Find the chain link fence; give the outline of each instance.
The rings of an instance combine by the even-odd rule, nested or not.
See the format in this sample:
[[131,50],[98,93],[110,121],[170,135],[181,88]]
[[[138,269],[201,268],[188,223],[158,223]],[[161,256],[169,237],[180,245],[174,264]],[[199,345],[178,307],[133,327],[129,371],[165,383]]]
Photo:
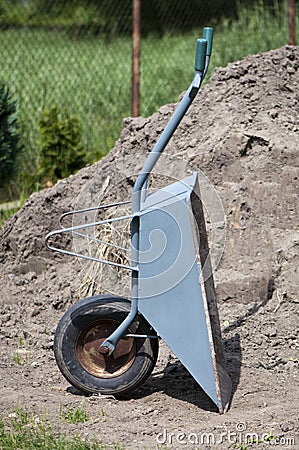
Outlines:
[[[132,23],[132,0],[1,0],[0,5],[0,78],[9,88],[12,94],[17,100],[19,109],[18,114],[23,142],[25,142],[27,170],[30,177],[30,170],[38,165],[39,121],[44,111],[56,107],[60,111],[78,117],[82,128],[82,140],[89,162],[94,161],[113,147],[122,127],[122,119],[131,114]],[[194,41],[201,25],[217,26],[222,17],[224,21],[237,16],[237,5],[253,3],[233,0],[207,2],[203,0],[141,0],[141,91],[140,115],[148,116],[164,103],[176,101],[180,92],[188,85],[193,69]],[[268,2],[270,8],[275,7],[276,1]]]

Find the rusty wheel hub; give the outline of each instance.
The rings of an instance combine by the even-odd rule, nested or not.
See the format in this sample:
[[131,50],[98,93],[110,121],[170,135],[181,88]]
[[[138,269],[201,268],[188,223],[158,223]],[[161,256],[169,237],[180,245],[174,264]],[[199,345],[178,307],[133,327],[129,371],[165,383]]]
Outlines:
[[102,343],[106,340],[118,326],[118,322],[111,320],[100,320],[90,324],[81,331],[76,344],[76,351],[77,357],[82,366],[91,374],[100,378],[111,378],[119,376],[128,370],[133,363],[136,353],[135,343],[133,338],[124,338],[119,341],[114,351],[111,355],[100,353],[99,348]]

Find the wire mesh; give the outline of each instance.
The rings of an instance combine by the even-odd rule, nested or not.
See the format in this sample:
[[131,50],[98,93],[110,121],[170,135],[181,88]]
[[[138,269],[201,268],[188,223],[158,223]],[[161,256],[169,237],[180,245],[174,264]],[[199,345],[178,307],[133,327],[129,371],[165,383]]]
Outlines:
[[[0,5],[0,61],[1,81],[7,85],[18,101],[22,138],[25,144],[28,167],[37,167],[39,156],[39,139],[38,124],[43,111],[54,106],[78,117],[82,127],[82,140],[89,161],[96,160],[112,148],[122,127],[122,119],[131,115],[131,64],[132,0],[1,0]],[[142,0],[141,23],[141,103],[140,114],[147,117],[164,103],[175,101],[192,76],[194,47],[190,44],[190,38],[197,38],[199,26],[216,24],[221,16],[233,16],[236,12],[236,5],[242,1],[232,0],[207,2],[203,0]],[[180,39],[186,34],[189,39]],[[178,54],[181,61],[178,65]]]

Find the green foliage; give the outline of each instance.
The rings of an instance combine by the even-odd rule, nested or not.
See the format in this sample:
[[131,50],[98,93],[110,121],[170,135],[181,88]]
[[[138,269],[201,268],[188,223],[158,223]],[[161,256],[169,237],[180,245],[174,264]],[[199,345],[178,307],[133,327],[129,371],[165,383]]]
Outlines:
[[[35,449],[50,450],[104,450],[104,448],[94,440],[83,439],[78,436],[68,437],[56,433],[48,420],[46,414],[42,417],[36,415],[24,408],[17,406],[13,412],[4,417],[4,413],[0,419],[0,446],[1,450],[37,450]],[[115,444],[114,449],[117,450],[123,448]]]
[[[235,19],[227,18],[222,20],[219,28],[217,27],[215,39],[215,51],[212,58],[212,63],[218,66],[224,66],[223,61],[228,62],[236,61],[248,54],[253,54],[272,49],[281,47],[283,45],[287,44],[287,2],[281,2],[274,0],[271,7],[265,7],[265,0],[258,0],[254,2],[250,9],[241,0],[237,0],[237,16]],[[222,42],[219,42],[218,33],[219,31],[223,37]]]
[[[50,111],[53,105],[64,105],[69,117],[74,115],[80,118],[82,145],[86,153],[82,160],[91,163],[97,161],[112,148],[122,129],[122,118],[130,116],[131,88],[131,37],[118,37],[109,41],[101,35],[68,33],[55,22],[56,26],[43,28],[33,27],[7,28],[2,30],[1,39],[0,65],[4,82],[9,85],[11,93],[18,98],[18,115],[19,131],[24,148],[24,158],[19,159],[18,179],[18,193],[16,188],[13,195],[3,196],[0,200],[5,202],[18,197],[15,193],[27,195],[39,188],[37,175],[41,160],[41,135],[37,125],[41,119],[41,111]],[[193,74],[194,54],[194,43],[199,34],[198,29],[183,33],[165,33],[161,36],[152,34],[142,39],[141,66],[141,115],[148,116],[164,104],[177,101],[179,93],[187,87]],[[257,0],[249,8],[247,2],[239,1],[237,17],[220,19],[215,27],[214,47],[208,77],[216,66],[224,66],[229,62],[237,60],[248,54],[277,48],[287,43],[287,2],[271,1],[272,8],[266,7],[266,0]],[[42,14],[60,20],[68,15],[67,9],[78,15],[80,1],[67,2],[62,9],[63,2],[49,2],[40,0],[43,4]],[[14,7],[25,8],[31,4],[31,0],[24,1],[0,1],[0,7],[6,6],[11,13]],[[86,0],[82,21],[88,22],[87,16],[97,2]],[[101,8],[111,0],[102,0]],[[116,10],[122,13],[123,9],[115,6]],[[299,27],[297,27],[297,40],[299,40]],[[296,19],[299,24],[299,8]],[[170,4],[166,1],[163,8]],[[44,181],[48,180],[47,172]],[[168,13],[163,9],[164,16]]]
[[[48,26],[67,29],[79,34],[84,33],[100,34],[110,38],[118,36],[130,36],[132,29],[132,0],[83,0],[57,0],[53,2],[46,0],[27,0],[22,2],[15,0],[2,0],[0,4],[0,23],[7,25],[29,25],[37,27]],[[202,19],[206,22],[215,19],[219,19],[223,14],[230,15],[234,13],[236,9],[235,0],[213,0],[213,2],[206,2],[206,0],[141,0],[142,32],[144,36],[152,32],[163,34],[171,29],[177,32],[186,32],[202,24]],[[194,11],[205,12],[203,14],[194,15]],[[247,0],[247,4],[251,4],[253,0]]]
[[16,213],[20,208],[21,203],[17,202],[18,206],[5,209],[0,209],[0,228],[2,227],[3,223]]
[[99,1],[87,0],[74,0],[68,1],[62,0],[53,2],[46,0],[28,0],[21,2],[18,0],[2,0],[0,4],[0,23],[11,26],[24,25],[38,27],[56,27],[60,30],[62,29],[74,32],[78,35],[82,33],[95,34],[103,33],[108,36],[114,36],[125,33],[130,35],[131,25],[131,0],[121,0],[126,3],[124,10],[125,14],[119,15],[119,0],[103,0]]
[[[0,24],[7,26],[24,25],[38,27],[49,27],[69,31],[77,36],[96,35],[110,39],[122,36],[130,36],[132,32],[132,0],[122,0],[120,8],[120,0],[57,0],[53,2],[46,0],[28,0],[20,2],[20,0],[1,0],[0,5]],[[141,10],[142,24],[141,31],[143,36],[156,33],[161,36],[170,32],[175,33],[185,33],[192,29],[197,28],[209,22],[217,23],[224,18],[235,18],[241,5],[248,10],[258,1],[265,6],[273,6],[278,0],[214,0],[210,2],[203,0],[141,0]]]
[[16,106],[16,101],[12,100],[9,90],[2,82],[0,85],[0,187],[3,187],[11,178],[15,174],[17,163],[17,156],[21,149],[19,142],[19,137],[17,129]]
[[29,357],[30,353],[27,343],[21,338],[23,337],[19,337],[18,340],[18,346],[13,357],[13,361],[17,364],[20,365],[24,365],[29,363],[30,358]]
[[66,406],[62,406],[60,407],[59,416],[62,420],[71,424],[83,423],[87,421],[88,419],[87,414],[82,405],[77,405],[77,406],[73,408],[67,405]]
[[51,109],[43,111],[38,125],[38,129],[40,134],[40,150],[38,172],[40,182],[44,183],[48,181],[54,182],[59,179],[67,177],[85,165],[85,153],[81,142],[82,138],[82,134],[79,120],[77,116],[73,115],[69,115],[67,111],[60,112],[57,106],[53,106]]

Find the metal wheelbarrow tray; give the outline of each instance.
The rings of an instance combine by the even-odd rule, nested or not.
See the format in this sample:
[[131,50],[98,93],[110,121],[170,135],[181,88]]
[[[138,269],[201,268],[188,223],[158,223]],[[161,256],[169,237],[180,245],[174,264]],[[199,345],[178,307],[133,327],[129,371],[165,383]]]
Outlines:
[[[135,183],[132,196],[132,214],[53,231],[46,236],[46,243],[50,249],[70,255],[125,268],[131,270],[131,300],[111,295],[98,295],[84,299],[73,305],[60,320],[55,334],[54,351],[58,367],[66,379],[77,388],[86,393],[112,394],[119,397],[129,394],[149,377],[157,360],[159,339],[161,337],[223,414],[228,409],[231,395],[231,382],[226,370],[204,214],[200,193],[197,173],[148,195],[147,190],[148,177],[170,139],[195,97],[207,72],[212,49],[213,28],[204,28],[203,39],[198,39],[196,45],[195,70],[194,79],[147,159]],[[57,246],[54,239],[58,235],[70,233],[94,240],[101,244],[113,245],[82,232],[88,228],[127,219],[131,220],[131,265],[125,265],[66,250]],[[65,213],[62,217],[87,211],[115,207],[124,203],[119,203]]]

